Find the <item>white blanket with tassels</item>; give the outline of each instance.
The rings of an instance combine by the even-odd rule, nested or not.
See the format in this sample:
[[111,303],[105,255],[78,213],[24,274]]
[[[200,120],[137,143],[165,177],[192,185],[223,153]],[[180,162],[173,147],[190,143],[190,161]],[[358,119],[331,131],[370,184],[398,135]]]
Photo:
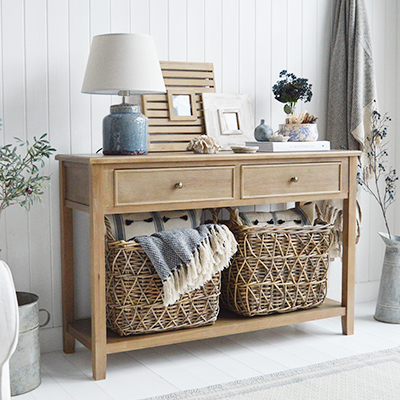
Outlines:
[[164,305],[168,306],[178,300],[181,295],[202,286],[213,277],[213,275],[227,267],[231,258],[237,249],[237,243],[231,231],[224,225],[207,224],[209,225],[202,225],[195,229],[186,228],[169,230],[156,233],[150,236],[142,236],[134,238],[142,247],[153,264],[163,283],[164,297]]

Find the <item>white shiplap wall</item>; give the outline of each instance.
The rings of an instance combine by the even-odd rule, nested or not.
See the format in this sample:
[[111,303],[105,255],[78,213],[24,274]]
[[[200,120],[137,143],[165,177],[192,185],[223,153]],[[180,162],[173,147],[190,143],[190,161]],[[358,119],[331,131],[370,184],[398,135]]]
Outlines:
[[[282,105],[273,99],[270,89],[278,77],[279,71],[286,68],[298,75],[306,77],[313,83],[314,97],[306,109],[319,116],[319,129],[321,137],[325,136],[329,50],[335,0],[1,0],[0,21],[0,114],[4,125],[0,137],[0,144],[12,142],[14,136],[28,139],[48,131],[51,144],[61,153],[92,153],[101,147],[101,120],[109,111],[109,105],[118,101],[107,96],[90,96],[79,93],[92,37],[97,34],[111,32],[149,33],[155,39],[160,59],[178,61],[205,61],[214,63],[218,91],[228,93],[249,93],[252,99],[256,124],[263,117],[275,130],[283,119]],[[40,296],[40,306],[52,313],[52,328],[61,326],[61,294],[59,234],[58,166],[53,158],[45,168],[52,175],[52,188],[45,193],[43,205],[35,205],[29,213],[17,206],[7,209],[0,222],[0,238],[1,258],[7,261],[13,272],[17,289],[35,292]],[[393,118],[391,130],[393,144],[396,113],[400,116],[400,106],[396,101],[397,38],[400,34],[397,19],[397,0],[366,0],[371,26],[376,65],[377,84],[381,109],[389,112]],[[357,294],[359,299],[375,296],[381,268],[383,247],[375,233],[382,225],[378,210],[368,197],[363,196],[362,201],[364,215],[361,240],[357,250]],[[79,271],[77,290],[82,304],[77,314],[85,314],[89,311],[88,290],[87,216],[77,212],[75,231],[82,240],[76,247],[75,254]],[[49,346],[59,347],[59,329],[48,330]],[[332,267],[331,284],[334,292],[340,281],[338,268]]]

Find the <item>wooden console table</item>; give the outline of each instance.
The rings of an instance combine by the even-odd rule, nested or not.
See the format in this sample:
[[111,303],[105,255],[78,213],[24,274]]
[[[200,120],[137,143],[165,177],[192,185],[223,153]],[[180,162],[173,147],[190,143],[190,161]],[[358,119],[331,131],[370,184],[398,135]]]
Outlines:
[[[358,151],[329,151],[329,152],[236,154],[224,152],[213,155],[200,155],[189,153],[150,154],[145,156],[59,155],[55,158],[60,161],[62,281],[64,352],[74,353],[76,339],[92,351],[93,376],[95,380],[105,379],[107,354],[252,331],[341,315],[343,334],[354,334],[354,276],[356,217],[356,171]],[[344,199],[342,301],[338,302],[328,299],[320,306],[312,309],[268,316],[245,318],[223,311],[214,325],[192,329],[127,337],[120,337],[106,329],[104,218],[105,214],[182,209],[253,205],[296,201],[300,202],[325,199]],[[76,320],[74,313],[73,209],[89,212],[90,228],[91,319]]]

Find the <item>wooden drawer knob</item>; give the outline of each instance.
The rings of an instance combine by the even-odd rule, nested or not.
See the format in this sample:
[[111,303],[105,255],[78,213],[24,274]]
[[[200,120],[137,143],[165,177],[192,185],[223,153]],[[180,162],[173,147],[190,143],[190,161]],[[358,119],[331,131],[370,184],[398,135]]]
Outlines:
[[181,182],[179,182],[175,184],[175,188],[180,189],[184,188],[183,187],[183,183]]
[[299,181],[299,178],[296,176],[295,176],[291,178],[291,182],[294,182],[295,183]]

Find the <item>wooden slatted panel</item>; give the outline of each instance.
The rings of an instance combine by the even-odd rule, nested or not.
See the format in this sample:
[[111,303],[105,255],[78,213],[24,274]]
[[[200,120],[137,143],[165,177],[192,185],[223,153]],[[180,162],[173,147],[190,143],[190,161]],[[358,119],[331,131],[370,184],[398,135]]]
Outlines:
[[172,121],[169,119],[168,102],[168,98],[166,94],[156,95],[146,95],[142,96],[142,112],[149,118],[149,152],[181,151],[185,151],[191,139],[201,134],[205,134],[205,126],[202,99],[201,94],[205,92],[215,92],[215,86],[213,64],[208,63],[173,62],[163,61],[160,63],[164,79],[164,82],[167,89],[182,89],[195,90],[195,102],[197,106],[197,119],[190,121]]
[[[183,134],[192,133],[202,134],[203,132],[202,126],[198,125],[196,126],[175,126],[174,128],[174,132],[177,133]],[[169,134],[170,132],[170,127],[160,126],[150,126],[149,129],[149,133],[151,133],[155,134],[160,133]],[[168,138],[168,135],[163,135],[166,138]],[[174,140],[172,137],[170,140]]]
[[186,151],[189,141],[179,142],[169,142],[165,141],[167,142],[150,142],[149,147],[149,152],[182,152]]
[[[146,116],[149,118],[163,118],[168,119],[168,124],[171,123],[171,125],[174,125],[176,121],[170,121],[169,118],[169,114],[168,110],[160,109],[147,109]],[[197,111],[198,119],[204,118],[203,110],[197,107]],[[195,122],[193,121],[179,121],[182,122],[186,122],[186,125],[191,126],[192,124],[187,123],[190,122]],[[150,122],[149,125],[150,127]]]

